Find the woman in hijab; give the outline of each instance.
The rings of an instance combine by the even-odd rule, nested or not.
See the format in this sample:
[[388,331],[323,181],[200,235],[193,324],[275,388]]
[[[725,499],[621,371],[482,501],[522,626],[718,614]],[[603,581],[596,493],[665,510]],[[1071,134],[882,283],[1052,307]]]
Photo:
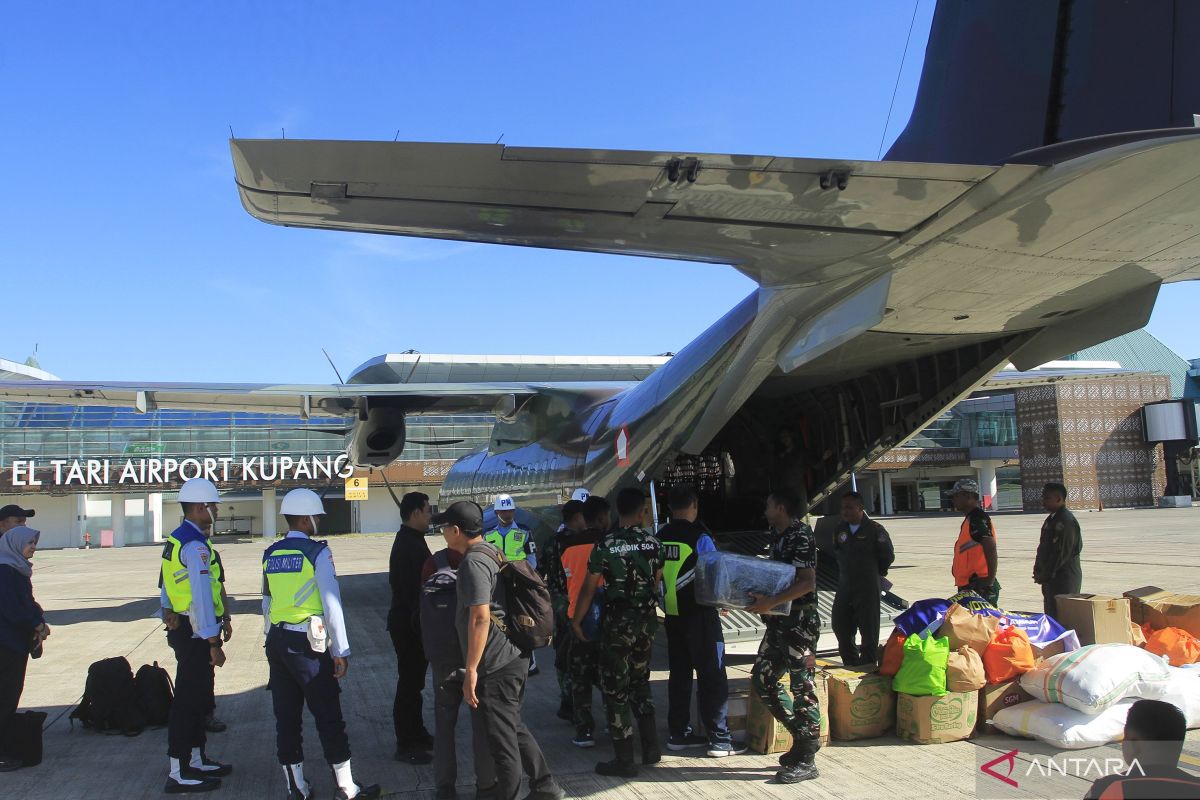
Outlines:
[[[32,561],[41,532],[24,526],[18,526],[7,531],[0,539],[0,732],[14,729],[13,721],[23,688],[30,652],[39,648],[51,631],[45,622],[42,609],[34,600],[31,581]],[[8,742],[0,741],[0,773],[21,767],[20,761],[5,756]]]

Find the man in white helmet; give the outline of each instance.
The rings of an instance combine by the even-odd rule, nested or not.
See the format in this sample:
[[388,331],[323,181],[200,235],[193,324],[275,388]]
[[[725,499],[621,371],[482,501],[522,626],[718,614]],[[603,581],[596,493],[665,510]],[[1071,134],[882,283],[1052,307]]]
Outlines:
[[174,697],[168,717],[169,772],[164,791],[172,794],[210,791],[220,786],[220,778],[230,773],[233,767],[208,759],[205,753],[205,720],[209,698],[213,691],[213,668],[224,666],[225,656],[222,647],[220,618],[224,615],[219,586],[211,571],[211,554],[206,531],[214,525],[219,497],[213,482],[196,477],[184,483],[179,492],[184,521],[167,538],[162,555],[160,574],[162,583],[161,603],[168,630],[167,639],[177,659]]
[[[531,531],[515,522],[516,504],[512,497],[506,494],[500,494],[496,498],[493,506],[497,520],[496,527],[484,534],[484,540],[496,547],[510,561],[529,560],[531,566],[536,569],[537,561]],[[530,655],[529,675],[537,675],[539,671],[535,654]]]
[[379,797],[380,785],[362,786],[354,780],[350,764],[351,754],[340,703],[338,681],[347,674],[350,654],[339,589],[331,553],[326,542],[311,539],[319,531],[318,517],[325,514],[320,496],[308,489],[294,489],[285,496],[280,507],[289,529],[285,537],[264,551],[263,611],[267,633],[265,649],[270,671],[269,683],[276,720],[277,752],[287,780],[290,800],[309,800],[313,795],[311,785],[303,778],[302,711],[306,702],[314,718],[324,754],[337,784],[335,800]]

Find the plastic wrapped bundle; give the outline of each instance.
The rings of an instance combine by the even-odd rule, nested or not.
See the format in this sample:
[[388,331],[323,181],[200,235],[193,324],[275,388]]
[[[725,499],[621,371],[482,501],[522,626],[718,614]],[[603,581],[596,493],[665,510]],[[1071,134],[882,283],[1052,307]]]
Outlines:
[[[695,596],[700,604],[722,608],[746,609],[753,604],[751,593],[766,596],[778,595],[794,583],[797,569],[792,565],[751,556],[747,556],[718,551],[701,554],[697,559]],[[788,615],[792,607],[790,601],[770,609],[768,613],[774,615]]]

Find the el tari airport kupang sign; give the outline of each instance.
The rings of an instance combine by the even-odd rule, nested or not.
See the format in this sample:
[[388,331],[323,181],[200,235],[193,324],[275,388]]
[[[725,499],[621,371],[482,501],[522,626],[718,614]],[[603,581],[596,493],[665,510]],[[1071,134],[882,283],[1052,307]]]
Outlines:
[[33,459],[14,459],[9,467],[1,472],[2,482],[15,489],[44,490],[50,487],[66,487],[177,486],[192,478],[204,477],[218,484],[274,484],[352,478],[354,469],[345,453],[334,456],[312,456],[295,458],[287,456],[205,457],[201,458],[53,459],[43,462]]

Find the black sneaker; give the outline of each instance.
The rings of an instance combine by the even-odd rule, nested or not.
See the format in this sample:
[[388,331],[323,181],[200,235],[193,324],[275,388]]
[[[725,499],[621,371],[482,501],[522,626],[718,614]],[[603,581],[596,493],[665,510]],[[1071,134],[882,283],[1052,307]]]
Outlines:
[[530,791],[522,800],[563,800],[566,796],[565,791],[556,783],[551,783],[549,787]]
[[394,755],[394,759],[399,762],[415,765],[426,765],[432,763],[432,754],[425,748],[419,745],[402,745],[397,747]]
[[573,745],[580,748],[591,748],[595,746],[595,740],[593,734],[590,730],[579,730],[572,741]]
[[0,773],[12,772],[21,768],[23,764],[20,760],[12,758],[2,758],[0,761]]
[[199,778],[187,778],[181,774],[181,780],[177,781],[173,777],[168,776],[163,792],[170,794],[195,793],[208,792],[220,788],[222,781],[218,778],[203,777]]
[[[381,787],[377,784],[366,786],[357,783],[358,793],[354,796],[355,800],[361,798],[361,800],[372,800],[379,797],[381,793]],[[344,790],[338,787],[334,796],[335,800],[352,800],[347,795]]]
[[707,747],[709,743],[707,738],[696,734],[689,730],[685,735],[673,734],[669,736],[667,743],[667,748],[672,751],[679,751],[696,748]]
[[182,777],[191,779],[204,778],[218,778],[227,776],[233,772],[233,766],[212,760],[202,753],[200,767],[193,766],[189,763],[181,766],[180,773]]

